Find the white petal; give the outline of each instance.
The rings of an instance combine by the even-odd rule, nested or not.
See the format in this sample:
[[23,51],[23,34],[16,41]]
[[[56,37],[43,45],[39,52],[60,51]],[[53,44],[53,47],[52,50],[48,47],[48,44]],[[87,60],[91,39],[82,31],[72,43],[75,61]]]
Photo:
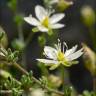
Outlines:
[[58,3],[60,1],[58,0],[52,0],[48,3],[53,4]]
[[65,14],[61,13],[57,14],[56,14],[50,17],[50,23],[52,24],[56,23],[62,19],[64,18]]
[[34,18],[35,17],[30,16],[28,17],[24,17],[24,20],[31,25],[37,26],[40,25],[39,21]]
[[41,21],[44,19],[47,14],[47,12],[42,6],[38,5],[35,7],[35,13],[37,18]]
[[41,59],[35,59],[38,60],[40,62],[47,64],[58,64],[58,61],[53,60]]
[[75,52],[78,46],[76,45],[74,46],[70,49],[65,51],[65,56],[67,56]]
[[57,50],[51,47],[47,46],[45,46],[44,49],[44,55],[48,58],[55,60],[57,59]]
[[84,49],[81,49],[76,52],[70,55],[69,55],[65,57],[70,61],[78,58],[83,54],[82,50]]
[[52,27],[50,28],[54,29],[63,28],[64,26],[64,24],[60,24],[58,23],[50,26]]
[[47,28],[43,26],[38,26],[38,29],[42,32],[48,32],[48,28]]

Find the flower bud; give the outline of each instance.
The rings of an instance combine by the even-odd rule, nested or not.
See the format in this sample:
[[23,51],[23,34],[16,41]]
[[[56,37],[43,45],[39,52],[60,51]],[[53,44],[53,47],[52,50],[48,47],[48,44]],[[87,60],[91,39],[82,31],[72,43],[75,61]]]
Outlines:
[[83,44],[82,43],[85,53],[84,55],[83,55],[86,68],[90,71],[93,76],[96,76],[96,53],[91,50],[87,45]]
[[73,2],[72,1],[60,0],[59,0],[57,6],[57,7],[60,11],[64,11],[65,10],[72,5],[73,5]]
[[31,94],[29,95],[32,96],[45,96],[45,94],[43,90],[39,88],[38,89],[32,90]]
[[84,24],[89,27],[93,25],[94,25],[96,19],[94,10],[89,6],[84,6],[83,8],[82,6],[81,13],[83,20]]
[[[48,78],[48,80],[52,83],[50,84],[54,84],[52,86],[56,87],[60,87],[60,86],[62,83],[61,77],[60,79],[59,77],[54,75],[50,75]],[[58,82],[58,83],[57,84],[57,82]]]
[[5,78],[11,77],[11,74],[8,72],[4,70],[0,69],[0,76],[4,77]]
[[22,40],[15,39],[12,43],[13,48],[17,49],[18,50],[23,50],[24,46],[25,46],[24,42],[20,41]]
[[0,46],[4,46],[2,47],[6,48],[8,44],[8,40],[7,36],[5,32],[2,28],[1,26],[0,29]]

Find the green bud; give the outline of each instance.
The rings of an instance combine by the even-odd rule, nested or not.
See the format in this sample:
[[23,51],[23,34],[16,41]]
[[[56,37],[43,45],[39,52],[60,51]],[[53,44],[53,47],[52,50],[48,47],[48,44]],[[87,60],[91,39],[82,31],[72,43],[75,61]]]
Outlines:
[[13,48],[17,50],[23,50],[23,49],[25,46],[24,42],[20,41],[22,40],[16,39],[12,42],[12,44]]
[[4,77],[5,78],[11,77],[11,74],[8,72],[4,70],[0,69],[0,76]]
[[[51,85],[49,86],[56,87],[54,88],[60,87],[62,83],[62,79],[59,77],[51,74],[50,76],[49,74],[48,80]],[[58,83],[57,84],[57,82],[58,82]]]
[[83,6],[81,10],[81,14],[83,19],[84,24],[89,27],[94,25],[95,23],[95,21],[96,19],[94,10],[89,6]]
[[82,43],[85,53],[84,51],[85,54],[83,56],[85,64],[85,67],[90,71],[93,76],[96,76],[96,53],[91,50],[87,45],[83,44]]
[[8,40],[7,35],[3,29],[4,28],[0,27],[0,45],[4,47],[5,48],[6,48],[8,44]]
[[46,41],[45,37],[43,36],[39,36],[38,39],[38,41],[40,45],[41,46],[45,45]]
[[49,36],[53,35],[53,30],[51,29],[48,30],[48,34]]
[[36,27],[35,26],[32,30],[33,33],[34,31],[34,33],[39,31],[40,30]]
[[72,5],[73,5],[73,2],[71,1],[63,0],[59,0],[57,6],[57,7],[60,11],[64,11],[65,10]]

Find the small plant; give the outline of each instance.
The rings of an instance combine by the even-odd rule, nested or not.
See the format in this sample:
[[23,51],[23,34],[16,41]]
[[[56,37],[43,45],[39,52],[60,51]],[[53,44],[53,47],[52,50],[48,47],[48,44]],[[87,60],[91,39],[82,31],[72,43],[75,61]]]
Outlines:
[[[77,51],[76,51],[78,46],[76,45],[69,49],[66,43],[61,41],[57,34],[59,30],[56,30],[64,27],[64,24],[58,23],[58,22],[64,18],[65,14],[63,13],[69,6],[73,4],[73,2],[64,0],[43,0],[44,2],[44,7],[40,5],[36,5],[35,8],[35,12],[36,18],[31,15],[23,17],[19,12],[17,6],[18,3],[17,0],[11,0],[8,4],[9,8],[13,11],[14,15],[14,22],[16,23],[18,32],[18,38],[15,38],[11,43],[12,47],[8,48],[6,47],[8,42],[6,33],[5,33],[1,27],[0,28],[0,80],[0,95],[3,96],[54,96],[96,96],[96,46],[96,38],[93,36],[96,36],[95,32],[94,31],[90,31],[94,48],[94,51],[89,48],[86,44],[82,43],[82,48]],[[76,59],[83,55],[83,57],[84,63],[86,67],[90,72],[93,78],[93,89],[91,92],[87,91],[84,91],[81,95],[79,94],[75,94],[73,86],[69,84],[68,85],[65,83],[66,73],[66,67],[71,68],[74,64],[78,64],[79,61]],[[38,34],[39,32],[43,32],[42,33],[38,38],[39,43],[41,48],[43,49],[44,47],[44,52],[40,52],[47,58],[41,59],[35,58],[36,61],[41,71],[41,76],[38,78],[34,77],[34,72],[30,71],[29,73],[26,69],[27,64],[26,63],[25,52],[34,34]],[[85,25],[90,29],[92,29],[92,24],[94,26],[96,17],[93,10],[87,6],[90,10],[85,9],[81,11],[84,21]],[[32,25],[32,32],[27,33],[29,34],[27,38],[24,38],[23,30],[22,27],[24,23],[24,22],[29,24]],[[58,38],[58,43],[53,42],[49,45],[53,46],[54,44],[54,47],[52,47],[48,46],[46,42],[49,40],[47,39],[55,39],[53,38],[57,39],[52,41],[57,41]],[[15,75],[11,72],[10,68],[11,68],[15,69],[16,73]],[[49,72],[55,70],[59,74],[53,74]],[[84,15],[88,15],[90,17],[88,17]],[[47,66],[48,67],[50,68],[48,70]],[[43,58],[42,54],[41,56],[41,57]],[[56,6],[53,5],[57,4],[56,5]],[[84,12],[87,11],[87,13]],[[56,13],[59,12],[61,13]]]

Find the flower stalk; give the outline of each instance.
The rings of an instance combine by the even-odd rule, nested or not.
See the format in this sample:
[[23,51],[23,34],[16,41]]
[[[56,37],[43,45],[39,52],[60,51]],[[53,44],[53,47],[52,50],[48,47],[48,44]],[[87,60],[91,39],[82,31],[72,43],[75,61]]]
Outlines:
[[65,70],[64,66],[60,66],[63,67],[61,69],[62,81],[62,87],[64,92],[64,88],[65,82],[64,84],[65,81],[64,79],[65,77],[64,73],[65,75],[64,68]]

